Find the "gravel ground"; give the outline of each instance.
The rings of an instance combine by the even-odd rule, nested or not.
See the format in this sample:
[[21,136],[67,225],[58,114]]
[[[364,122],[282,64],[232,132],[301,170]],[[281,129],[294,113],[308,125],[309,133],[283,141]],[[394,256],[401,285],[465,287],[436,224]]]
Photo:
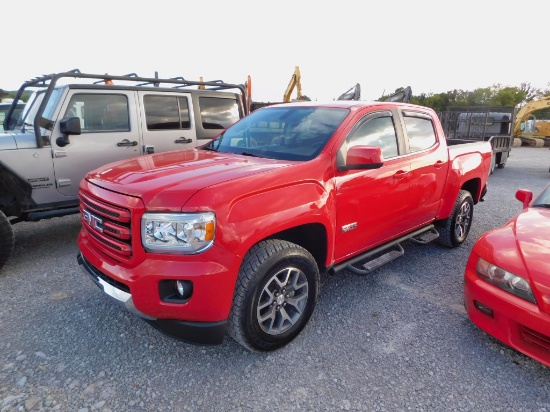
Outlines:
[[537,193],[550,182],[550,153],[548,148],[515,147],[504,169],[497,169],[489,180],[489,192],[485,202],[476,205],[471,236],[462,247],[450,250],[436,245],[404,244],[406,255],[363,278],[347,272],[324,278],[319,303],[309,324],[296,340],[276,353],[249,353],[229,338],[221,346],[201,347],[170,339],[108,300],[78,268],[76,239],[80,226],[78,215],[48,221],[15,225],[16,242],[14,254],[0,276],[0,412],[13,411],[299,411],[550,411],[550,369],[505,346],[473,326],[463,308],[463,271],[472,244],[485,231],[503,224],[522,207],[514,197],[517,188],[527,188]]

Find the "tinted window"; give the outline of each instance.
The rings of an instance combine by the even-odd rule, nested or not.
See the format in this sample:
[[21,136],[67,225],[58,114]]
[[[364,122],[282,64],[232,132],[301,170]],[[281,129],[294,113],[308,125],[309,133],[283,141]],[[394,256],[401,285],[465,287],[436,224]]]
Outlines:
[[284,160],[311,160],[320,153],[350,110],[337,108],[293,107],[266,107],[255,111],[232,126],[203,148],[207,150]]
[[379,117],[368,120],[362,125],[346,139],[348,148],[358,145],[367,146],[378,147],[381,149],[384,159],[395,157],[398,155],[397,137],[392,117],[386,116],[384,117]]
[[76,117],[80,118],[82,133],[90,132],[117,131],[129,131],[129,117],[127,97],[125,95],[103,94],[76,94],[72,96],[66,112],[65,111],[64,118]]
[[190,129],[190,120],[188,102],[186,97],[149,95],[144,96],[144,106],[146,117],[147,130],[163,130],[186,129]]
[[239,109],[236,100],[232,99],[212,97],[199,97],[200,112],[202,125],[203,129],[225,129],[230,126],[238,120],[239,120]]
[[428,149],[436,143],[436,138],[432,122],[430,119],[421,117],[405,116],[404,119],[409,142],[410,152],[414,152]]

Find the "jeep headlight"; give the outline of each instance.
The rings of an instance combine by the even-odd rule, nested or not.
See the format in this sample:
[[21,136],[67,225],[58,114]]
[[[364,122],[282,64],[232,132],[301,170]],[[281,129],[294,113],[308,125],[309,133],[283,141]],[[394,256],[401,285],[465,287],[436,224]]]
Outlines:
[[202,213],[145,213],[142,218],[141,223],[142,243],[145,250],[150,252],[173,253],[193,254],[202,252],[206,250],[213,244],[215,232],[215,214],[212,212],[204,212]]
[[537,304],[535,299],[528,281],[523,278],[494,265],[479,257],[476,267],[476,272],[480,277],[493,285],[528,301]]

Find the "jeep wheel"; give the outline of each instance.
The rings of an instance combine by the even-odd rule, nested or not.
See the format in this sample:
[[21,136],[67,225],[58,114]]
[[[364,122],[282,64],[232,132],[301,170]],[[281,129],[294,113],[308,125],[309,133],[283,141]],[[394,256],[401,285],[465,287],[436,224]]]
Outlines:
[[272,351],[284,346],[293,340],[305,326],[312,315],[318,296],[320,284],[320,274],[315,260],[307,250],[295,244],[280,240],[266,240],[255,245],[245,256],[237,281],[229,323],[229,334],[236,341],[248,349],[254,351]]
[[441,226],[439,229],[440,237],[438,238],[438,242],[443,245],[449,247],[456,247],[461,245],[467,238],[473,219],[473,200],[471,194],[465,190],[461,190],[456,200],[450,217],[441,222]]
[[5,215],[1,210],[0,213],[0,271],[4,265],[12,254],[14,246],[14,234],[13,229],[11,224]]

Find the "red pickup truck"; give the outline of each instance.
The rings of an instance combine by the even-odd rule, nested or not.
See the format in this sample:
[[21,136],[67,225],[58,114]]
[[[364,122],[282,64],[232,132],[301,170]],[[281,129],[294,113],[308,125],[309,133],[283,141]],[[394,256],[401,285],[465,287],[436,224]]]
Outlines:
[[425,244],[435,240],[450,248],[464,243],[472,223],[474,205],[484,198],[491,162],[491,143],[452,141],[452,147],[446,139],[436,113],[429,108],[396,102],[333,101],[329,103],[305,102],[276,105],[258,109],[201,147],[143,156],[111,164],[91,172],[81,181],[79,194],[83,227],[78,238],[78,263],[106,294],[168,335],[193,343],[220,344],[227,333],[248,350],[269,351],[282,347],[295,338],[306,325],[313,312],[319,292],[321,274],[349,270],[363,276],[404,253],[401,243],[407,240]]

